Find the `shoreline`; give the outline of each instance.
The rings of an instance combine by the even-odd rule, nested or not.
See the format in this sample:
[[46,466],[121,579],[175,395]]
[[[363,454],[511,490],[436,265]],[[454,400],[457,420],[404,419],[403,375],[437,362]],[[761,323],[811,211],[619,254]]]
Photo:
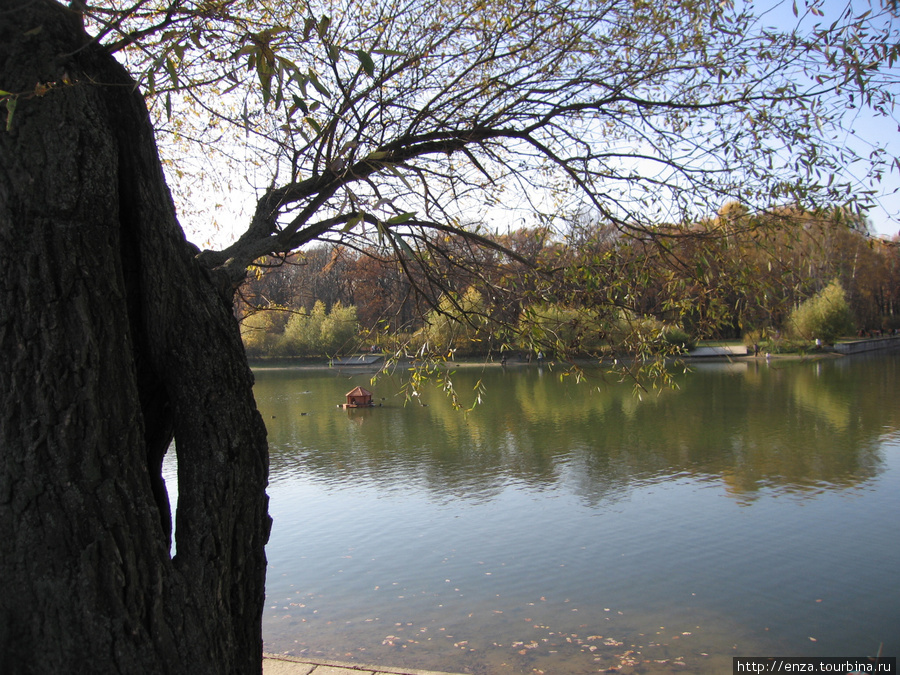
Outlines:
[[[695,356],[689,354],[664,358],[669,363],[692,363],[794,361],[834,359],[877,351],[900,349],[900,338],[882,338],[842,343],[823,350],[804,353],[797,352],[779,353],[762,353],[755,355],[748,353]],[[331,363],[329,359],[305,357],[273,357],[247,359],[252,370],[332,370],[343,373],[356,372],[361,374],[379,372],[386,368],[397,367],[408,368],[415,360],[403,358],[391,364],[382,360],[375,364],[348,365]],[[570,366],[596,368],[609,368],[615,365],[613,362],[599,359],[579,358],[565,361],[556,359],[532,360],[512,360],[505,362],[474,357],[469,359],[447,361],[437,364],[448,369],[465,368],[480,368],[565,367]],[[617,358],[618,363],[633,362],[633,357]],[[845,352],[840,346],[851,346]]]
[[410,668],[379,666],[349,662],[325,660],[312,660],[289,656],[264,652],[262,665],[263,675],[465,675],[460,673],[456,673]]

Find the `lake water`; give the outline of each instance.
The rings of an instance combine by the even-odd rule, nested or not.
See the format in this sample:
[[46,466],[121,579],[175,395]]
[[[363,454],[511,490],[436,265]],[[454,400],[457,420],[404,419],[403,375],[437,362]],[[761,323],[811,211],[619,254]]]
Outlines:
[[[383,376],[372,386],[369,372],[258,369],[255,395],[270,432],[272,517],[264,634],[266,651],[310,657],[471,673],[591,673],[622,666],[624,672],[731,672],[732,656],[859,656],[900,654],[900,373],[897,353],[830,360],[699,364],[678,379],[678,389],[635,396],[633,387],[592,374],[579,385],[549,365],[458,369],[453,382],[464,397],[482,381],[485,403],[468,414],[453,410],[440,390],[425,390],[417,403],[403,405],[401,376]],[[380,408],[347,411],[336,407],[356,384],[373,390]]]

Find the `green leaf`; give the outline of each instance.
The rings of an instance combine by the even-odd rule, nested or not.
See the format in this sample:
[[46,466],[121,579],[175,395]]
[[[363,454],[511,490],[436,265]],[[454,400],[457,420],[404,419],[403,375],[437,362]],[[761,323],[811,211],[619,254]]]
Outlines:
[[374,62],[370,54],[362,50],[355,51],[355,53],[360,62],[363,69],[370,77],[374,77]]
[[396,235],[395,240],[399,245],[404,252],[411,257],[414,257],[414,252],[411,248],[405,241],[402,237]]
[[321,94],[326,97],[330,97],[330,93],[328,89],[319,81],[315,73],[310,68],[309,73],[309,80],[313,85],[316,90]]
[[309,116],[304,118],[307,123],[318,133],[321,133],[322,129],[321,125],[312,117]]
[[308,40],[314,28],[316,27],[317,23],[315,19],[310,17],[305,20],[303,40],[306,41]]
[[263,103],[263,107],[267,106],[271,98],[271,84],[272,74],[263,65],[261,61],[257,70],[258,78],[262,89]]
[[6,130],[8,133],[11,129],[13,117],[17,104],[18,100],[16,97],[6,98],[7,117]]
[[309,115],[309,109],[305,101],[301,98],[296,95],[292,95],[294,105],[305,115]]
[[400,224],[408,221],[416,215],[416,212],[405,212],[389,218],[386,222],[387,224],[392,225]]
[[395,166],[391,164],[387,164],[388,170],[392,172],[396,177],[400,179],[410,192],[414,192],[415,191],[412,186],[407,179],[399,169]]
[[324,15],[319,22],[317,26],[317,31],[320,38],[324,38],[329,26],[331,22],[330,18]]
[[296,63],[280,55],[276,55],[276,59],[279,64],[281,69],[287,71],[291,73],[296,73],[300,70]]
[[364,213],[360,211],[352,216],[347,222],[343,229],[343,232],[348,232],[361,222],[364,218]]
[[304,98],[308,97],[306,86],[310,80],[306,76],[298,72],[294,76],[293,78],[297,83],[300,87],[302,95]]
[[169,75],[173,85],[177,88],[179,85],[179,80],[176,65],[171,58],[166,58],[165,64],[165,68]]

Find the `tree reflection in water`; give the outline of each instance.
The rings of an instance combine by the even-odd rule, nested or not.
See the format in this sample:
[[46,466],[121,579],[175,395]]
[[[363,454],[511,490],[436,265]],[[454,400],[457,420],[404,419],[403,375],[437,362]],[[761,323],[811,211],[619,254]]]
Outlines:
[[[591,672],[634,662],[644,669],[669,668],[682,657],[691,672],[723,672],[733,655],[857,655],[893,647],[900,605],[885,594],[893,585],[889,561],[900,557],[900,411],[891,402],[899,381],[895,356],[830,360],[701,364],[679,379],[679,388],[636,398],[631,387],[592,376],[576,385],[547,368],[459,369],[456,390],[467,391],[479,378],[488,386],[485,403],[467,415],[453,410],[439,391],[423,392],[425,406],[401,404],[398,380],[326,371],[257,370],[256,396],[271,433],[273,529],[265,626],[267,649],[344,660],[466,672]],[[384,407],[350,412],[334,407],[358,383],[374,391]]]

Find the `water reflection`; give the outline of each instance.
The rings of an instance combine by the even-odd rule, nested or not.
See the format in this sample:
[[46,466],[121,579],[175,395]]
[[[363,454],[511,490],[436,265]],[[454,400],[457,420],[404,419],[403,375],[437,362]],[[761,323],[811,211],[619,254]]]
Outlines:
[[[835,656],[873,654],[884,641],[887,655],[896,654],[900,604],[893,567],[900,554],[900,414],[892,399],[899,380],[895,358],[701,365],[679,379],[677,389],[636,397],[631,388],[592,374],[580,385],[548,368],[461,369],[455,379],[458,392],[471,391],[480,378],[488,389],[485,403],[467,415],[453,410],[440,392],[426,391],[417,404],[402,405],[399,379],[382,378],[372,387],[368,375],[321,371],[257,371],[256,395],[270,431],[273,526],[264,628],[267,650],[327,658],[460,672],[520,675],[537,671],[573,674],[634,665],[649,673],[673,666],[692,673],[726,673],[732,656],[766,654]],[[337,407],[357,384],[373,390],[382,408],[346,411]]]
[[898,427],[898,406],[884,405],[894,396],[895,359],[847,368],[835,361],[721,364],[701,364],[678,381],[678,389],[635,396],[632,385],[611,383],[595,372],[583,383],[526,369],[512,371],[460,369],[454,377],[458,391],[470,390],[479,379],[487,388],[486,403],[467,414],[454,410],[440,392],[424,392],[421,403],[404,404],[397,395],[400,382],[385,376],[374,386],[381,408],[347,411],[335,409],[346,391],[361,382],[371,387],[367,376],[347,377],[328,372],[308,372],[298,382],[296,372],[257,372],[257,396],[269,422],[273,480],[303,472],[324,483],[367,482],[388,489],[391,485],[414,486],[440,499],[488,500],[512,480],[540,491],[568,485],[590,504],[614,498],[631,484],[656,481],[678,474],[722,482],[733,497],[750,503],[761,490],[787,492],[800,496],[831,488],[857,487],[877,474],[881,463],[878,440],[886,428]]

